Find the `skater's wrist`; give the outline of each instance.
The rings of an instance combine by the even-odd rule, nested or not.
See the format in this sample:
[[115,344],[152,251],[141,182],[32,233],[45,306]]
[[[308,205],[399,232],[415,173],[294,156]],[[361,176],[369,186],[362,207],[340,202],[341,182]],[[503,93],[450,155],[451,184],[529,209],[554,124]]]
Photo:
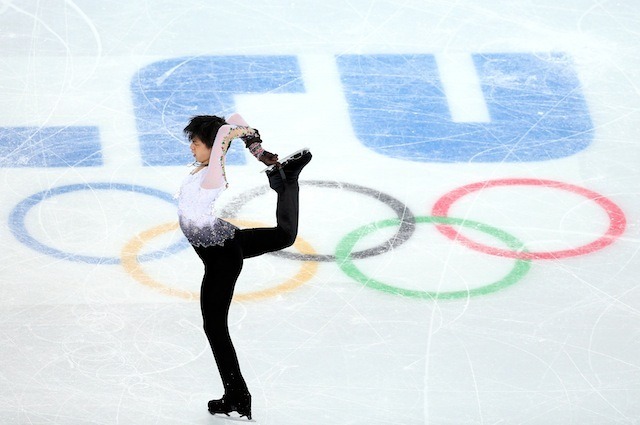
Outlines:
[[241,137],[241,138],[244,142],[246,147],[248,148],[255,143],[260,143],[262,142],[261,137],[258,130],[250,127],[243,127],[244,133]]
[[263,155],[265,151],[262,147],[260,142],[255,142],[248,146],[248,148],[250,152],[256,159],[260,160]]

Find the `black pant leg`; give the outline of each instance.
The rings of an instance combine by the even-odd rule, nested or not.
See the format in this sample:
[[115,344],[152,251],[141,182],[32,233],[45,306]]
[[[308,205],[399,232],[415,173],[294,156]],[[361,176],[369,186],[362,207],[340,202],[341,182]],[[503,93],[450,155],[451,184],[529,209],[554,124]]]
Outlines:
[[240,230],[242,236],[240,239],[242,243],[242,249],[244,258],[251,258],[269,252],[280,250],[290,246],[294,243],[297,236],[299,216],[299,186],[297,182],[286,182],[282,191],[278,192],[276,211],[276,219],[277,225],[273,228],[262,228],[244,229]]
[[235,239],[230,239],[225,242],[224,246],[202,247],[194,247],[206,267],[202,284],[200,299],[205,334],[209,341],[226,393],[232,390],[247,391],[247,386],[241,373],[235,349],[231,340],[228,327],[228,313],[236,282],[242,268],[243,261],[240,243]]

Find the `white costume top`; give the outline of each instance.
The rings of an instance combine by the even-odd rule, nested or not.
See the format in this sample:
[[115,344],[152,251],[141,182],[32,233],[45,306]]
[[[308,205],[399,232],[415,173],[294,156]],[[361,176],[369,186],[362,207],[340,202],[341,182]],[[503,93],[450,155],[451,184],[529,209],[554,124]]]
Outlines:
[[179,223],[182,231],[192,245],[206,247],[217,245],[223,245],[226,240],[234,236],[237,227],[217,217],[214,208],[216,200],[225,189],[225,185],[215,189],[207,189],[202,187],[202,183],[206,174],[206,168],[194,174],[190,174],[185,178],[177,195]]
[[189,174],[184,180],[177,195],[179,223],[182,231],[192,245],[206,247],[223,245],[226,240],[234,237],[237,227],[217,217],[214,210],[215,201],[227,187],[225,168],[225,156],[232,139],[255,134],[255,130],[250,128],[238,114],[234,114],[227,120],[231,125],[225,124],[218,130],[213,145],[208,166],[193,174]]

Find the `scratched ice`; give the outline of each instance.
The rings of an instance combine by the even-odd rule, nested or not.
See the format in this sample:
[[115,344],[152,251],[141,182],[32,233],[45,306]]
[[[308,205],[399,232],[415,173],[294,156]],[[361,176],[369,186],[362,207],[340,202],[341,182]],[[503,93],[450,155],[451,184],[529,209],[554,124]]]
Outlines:
[[[636,1],[439,2],[433,1],[270,2],[140,1],[4,1],[0,5],[0,174],[3,186],[0,212],[0,424],[223,424],[227,418],[208,415],[205,404],[223,391],[202,328],[197,299],[203,266],[177,230],[173,196],[191,159],[180,129],[191,114],[239,112],[263,134],[265,148],[282,154],[309,145],[315,157],[303,175],[300,233],[297,244],[282,254],[246,260],[230,316],[231,332],[252,394],[254,421],[263,424],[637,424],[640,417],[639,197],[640,59]],[[237,143],[230,152],[228,171],[231,186],[217,210],[242,225],[273,225],[275,200],[258,165]]]

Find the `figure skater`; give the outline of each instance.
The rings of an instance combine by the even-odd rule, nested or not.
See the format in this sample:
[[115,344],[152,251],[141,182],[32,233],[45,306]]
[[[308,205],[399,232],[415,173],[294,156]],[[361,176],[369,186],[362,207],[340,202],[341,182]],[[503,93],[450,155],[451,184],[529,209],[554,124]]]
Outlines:
[[[242,268],[244,259],[283,249],[293,244],[297,236],[299,207],[299,194],[298,175],[313,157],[308,149],[301,150],[279,162],[278,156],[263,149],[259,132],[247,125],[240,115],[234,114],[226,120],[220,117],[203,115],[193,117],[183,131],[190,141],[190,147],[196,162],[197,166],[185,179],[178,194],[178,215],[181,229],[204,264],[204,275],[201,288],[200,300],[204,329],[212,350],[224,388],[224,395],[219,399],[209,401],[208,409],[211,414],[236,412],[251,419],[251,396],[240,369],[236,353],[229,335],[228,322],[228,313],[236,282]],[[225,156],[232,139],[241,138],[252,155],[271,169],[266,170],[270,187],[277,192],[276,227],[240,229],[216,216],[213,207],[217,199],[228,186],[225,171]]]

